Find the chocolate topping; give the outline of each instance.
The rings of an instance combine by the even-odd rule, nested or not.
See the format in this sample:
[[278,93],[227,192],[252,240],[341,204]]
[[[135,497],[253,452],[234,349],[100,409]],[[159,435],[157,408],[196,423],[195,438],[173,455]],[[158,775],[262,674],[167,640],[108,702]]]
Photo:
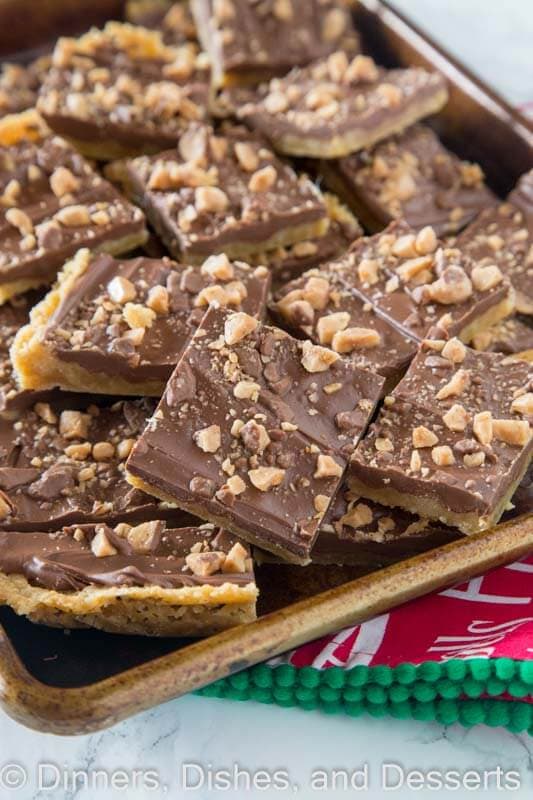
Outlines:
[[52,129],[64,136],[102,148],[96,155],[105,158],[110,150],[115,155],[117,146],[130,153],[172,146],[189,120],[205,119],[209,82],[209,72],[206,59],[191,42],[178,48],[165,45],[159,32],[110,21],[102,31],[93,29],[78,39],[60,38],[54,51],[51,69],[41,91],[38,108]]
[[[232,557],[236,550],[231,551],[237,541],[234,537],[211,526],[166,529],[164,523],[148,522],[135,527],[122,524],[113,529],[108,524],[82,525],[51,533],[0,532],[0,572],[8,575],[23,574],[33,586],[63,592],[81,590],[88,586],[120,587],[137,586],[153,586],[172,588],[229,584],[246,585],[255,581],[249,551],[239,544],[239,563]],[[141,537],[148,543],[141,550],[136,543]],[[236,566],[243,566],[238,572]]]
[[327,212],[321,196],[306,175],[297,176],[292,168],[279,160],[260,140],[241,127],[227,128],[218,137],[209,126],[192,125],[183,135],[177,149],[166,151],[155,156],[144,156],[128,162],[127,173],[134,198],[144,209],[153,226],[175,257],[202,259],[214,252],[224,252],[230,257],[244,257],[284,243],[290,244],[307,237],[301,226],[308,226],[311,234],[319,223],[318,236],[327,229]]
[[[46,324],[34,333],[56,361],[78,365],[88,371],[113,376],[118,375],[133,383],[153,381],[156,393],[161,394],[161,386],[170,376],[189,337],[196,328],[210,302],[262,316],[270,277],[265,267],[252,268],[241,262],[231,263],[223,256],[213,256],[200,267],[190,267],[178,264],[167,258],[157,259],[139,258],[118,261],[107,255],[86,258],[75,280],[67,270],[59,285],[61,301]],[[77,385],[69,388],[84,389]]]
[[[346,457],[362,433],[373,410],[382,385],[381,379],[352,365],[327,349],[297,342],[279,330],[259,325],[250,317],[211,308],[192,338],[153,418],[128,460],[128,472],[163,496],[171,497],[181,506],[211,519],[225,520],[226,526],[266,548],[285,553],[289,559],[305,561],[325,510],[343,472]],[[345,411],[355,412],[348,427],[337,425],[336,416]],[[234,497],[229,505],[227,489]]]
[[165,519],[184,517],[171,509],[162,511],[158,502],[128,485],[123,476],[125,460],[154,407],[149,401],[121,401],[110,407],[82,406],[82,410],[60,409],[41,402],[16,421],[0,420],[0,488],[5,493],[8,503],[0,502],[0,528],[7,530],[57,530],[61,525],[82,523],[103,518],[107,521],[132,520],[142,521],[158,513]]
[[86,160],[58,137],[49,137],[37,142],[25,140],[4,148],[0,156],[0,203],[2,207],[0,229],[0,285],[18,281],[27,281],[31,287],[48,283],[54,279],[57,271],[80,247],[88,246],[94,250],[105,248],[120,252],[142,242],[145,238],[143,213],[126,201],[112,185],[95,173]]
[[443,146],[434,132],[428,127],[418,124],[368,150],[334,161],[323,162],[322,167],[327,181],[333,190],[338,190],[368,228],[373,231],[383,228],[394,218],[402,218],[417,230],[429,225],[440,235],[460,230],[484,208],[496,203],[496,198],[484,183],[482,170],[478,165],[461,160]]

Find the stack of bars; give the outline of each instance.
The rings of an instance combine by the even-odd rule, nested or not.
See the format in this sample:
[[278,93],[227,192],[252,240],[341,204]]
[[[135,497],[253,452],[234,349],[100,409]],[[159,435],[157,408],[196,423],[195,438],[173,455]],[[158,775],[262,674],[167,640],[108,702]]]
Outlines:
[[171,5],[159,1],[129,4],[133,22],[111,22],[76,39],[60,38],[48,62],[5,69],[0,81],[0,317],[2,354],[0,396],[0,601],[34,621],[65,627],[90,626],[117,633],[203,636],[255,618],[258,590],[254,571],[289,568],[302,579],[315,564],[370,570],[492,526],[511,509],[516,488],[531,481],[533,394],[533,171],[502,201],[486,186],[481,168],[449,152],[424,120],[448,102],[444,78],[419,68],[385,69],[361,52],[348,3],[325,0],[199,0]]

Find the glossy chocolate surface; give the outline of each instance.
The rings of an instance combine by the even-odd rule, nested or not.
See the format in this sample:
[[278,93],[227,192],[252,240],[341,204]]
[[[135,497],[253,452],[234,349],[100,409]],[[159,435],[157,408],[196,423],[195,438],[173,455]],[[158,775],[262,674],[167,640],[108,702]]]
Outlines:
[[[155,522],[146,544],[140,548],[133,546],[128,536],[128,525],[119,525],[114,529],[106,524],[76,526],[49,533],[0,532],[0,572],[8,575],[23,574],[32,585],[56,591],[79,591],[88,586],[111,587],[156,586],[168,589],[191,586],[233,584],[244,585],[254,582],[254,576],[250,554],[245,560],[245,570],[241,572],[223,570],[224,560],[236,541],[235,537],[211,526],[176,528],[166,528],[165,523]],[[195,574],[187,565],[186,558],[192,553],[201,553],[208,560],[213,553],[219,566],[207,575]],[[91,546],[97,534],[104,535],[109,554],[97,556]]]
[[236,344],[227,345],[227,324],[233,317],[226,310],[209,310],[169,382],[160,405],[128,460],[128,471],[181,506],[212,519],[224,519],[227,527],[268,549],[280,549],[306,560],[322,517],[338,485],[347,458],[366,426],[382,388],[382,380],[340,358],[321,371],[310,372],[302,365],[304,346],[280,330],[258,325]]

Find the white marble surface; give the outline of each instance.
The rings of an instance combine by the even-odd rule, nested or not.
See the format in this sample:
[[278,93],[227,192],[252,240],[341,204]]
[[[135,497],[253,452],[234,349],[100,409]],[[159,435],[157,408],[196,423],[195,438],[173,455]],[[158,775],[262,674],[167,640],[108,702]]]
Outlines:
[[[391,720],[353,719],[259,705],[186,697],[134,718],[103,733],[81,737],[60,738],[29,731],[0,713],[0,798],[72,800],[104,800],[124,797],[133,800],[155,797],[240,798],[246,793],[242,790],[184,789],[182,773],[184,763],[200,763],[205,778],[212,769],[233,769],[234,763],[251,774],[259,769],[288,771],[292,785],[286,790],[251,791],[246,795],[268,799],[286,795],[303,798],[356,796],[404,798],[442,796],[465,798],[481,791],[435,791],[404,788],[384,792],[381,777],[382,765],[393,761],[407,770],[472,770],[482,778],[485,770],[516,771],[515,782],[521,785],[511,796],[530,799],[533,791],[533,738],[478,727],[468,731],[460,727]],[[397,5],[412,14],[415,19],[517,104],[533,99],[531,44],[533,40],[533,5],[527,0],[398,0]],[[315,791],[310,785],[313,770],[359,770],[367,764],[368,788],[364,790]],[[503,796],[492,781],[484,796],[489,798]],[[74,786],[74,769],[82,772],[81,782]],[[84,788],[83,780],[91,781],[96,787]],[[25,784],[9,789],[9,782]],[[189,769],[189,786],[194,783]]]

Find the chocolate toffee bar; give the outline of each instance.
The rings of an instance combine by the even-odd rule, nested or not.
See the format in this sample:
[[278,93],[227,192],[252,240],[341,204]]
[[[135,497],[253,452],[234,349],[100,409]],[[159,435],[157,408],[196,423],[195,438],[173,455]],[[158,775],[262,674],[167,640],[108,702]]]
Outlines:
[[140,522],[158,516],[173,521],[183,519],[182,512],[155,502],[154,498],[133,489],[124,479],[124,463],[135,441],[142,431],[156,404],[149,401],[121,401],[109,407],[98,407],[87,404],[80,411],[80,403],[61,410],[46,403],[37,403],[32,411],[27,411],[16,420],[0,419],[0,528],[7,530],[56,530],[64,525],[103,520],[112,524],[121,521]]
[[103,30],[93,29],[78,39],[60,38],[53,53],[52,67],[40,93],[38,108],[52,129],[74,143],[77,149],[89,157],[105,160],[143,152],[155,152],[175,144],[188,121],[206,118],[209,87],[209,71],[206,57],[191,43],[178,47],[165,45],[160,32],[110,21]]
[[41,84],[50,66],[50,56],[42,56],[29,64],[23,65],[12,63],[4,63],[0,72],[0,116],[22,112],[35,106]]
[[352,3],[335,0],[269,0],[259,3],[246,0],[192,0],[192,9],[196,22],[199,37],[213,64],[213,76],[216,86],[248,85],[260,82],[274,75],[283,75],[293,67],[306,64],[339,49],[348,49],[354,53],[358,48],[358,38],[352,25],[349,7]]
[[502,353],[516,358],[533,362],[533,327],[524,321],[518,315],[503,320],[485,331],[481,332],[471,340],[473,348],[477,350]]
[[152,225],[173,256],[189,260],[203,260],[214,252],[225,252],[229,258],[241,258],[323,235],[327,231],[329,223],[326,206],[314,184],[304,175],[298,176],[290,166],[280,160],[265,146],[263,141],[241,127],[226,130],[223,135],[216,135],[209,126],[192,125],[181,138],[178,147],[153,156],[143,156],[129,162],[126,167],[126,185],[135,201],[144,209]]
[[335,195],[327,192],[322,196],[327,209],[329,224],[327,232],[323,235],[263,253],[253,257],[252,262],[259,264],[266,264],[271,272],[274,285],[282,284],[300,275],[305,271],[341,256],[355,240],[363,234],[360,224],[347,207],[342,204]]
[[56,396],[56,392],[44,390],[36,391],[21,389],[16,379],[9,353],[11,346],[18,331],[28,322],[30,310],[34,304],[41,299],[42,293],[32,292],[27,295],[23,295],[0,306],[0,415],[6,417],[16,414],[38,402],[48,401]]
[[334,267],[325,264],[321,269],[310,270],[299,278],[285,285],[277,292],[271,311],[280,325],[297,337],[310,339],[317,344],[324,345],[349,358],[360,367],[374,371],[386,378],[384,392],[389,391],[399,380],[416,352],[416,344],[408,337],[375,312],[372,307],[344,285]]
[[505,202],[496,208],[484,211],[457,239],[457,245],[480,265],[496,265],[511,281],[516,291],[516,308],[520,313],[533,315],[533,169],[522,177]]
[[290,155],[320,158],[338,158],[362,149],[406,128],[418,120],[440,110],[447,100],[447,89],[442,76],[417,68],[386,70],[380,68],[367,56],[358,55],[350,62],[345,52],[339,51],[306,67],[293,69],[286,77],[272,79],[267,87],[250,94],[248,101],[237,108],[237,116],[265,135],[279,152]]
[[417,124],[398,135],[379,143],[374,147],[337,160],[323,161],[320,168],[328,186],[334,191],[338,192],[370,231],[380,230],[394,219],[404,218],[417,231],[429,224],[440,235],[456,232],[473,220],[481,210],[497,203],[496,196],[485,186],[483,173],[478,164],[462,161],[443,146],[434,132],[424,125]]
[[74,151],[63,139],[47,134],[38,115],[32,111],[17,115],[10,115],[0,120],[0,142],[3,146],[0,159],[0,304],[14,295],[53,282],[61,265],[81,247],[118,254],[133,249],[144,242],[147,236],[142,212],[127,202],[112,185],[97,174],[83,157]]
[[253,268],[242,262],[231,263],[224,254],[211,256],[199,267],[180,265],[167,258],[153,259],[141,257],[128,260],[116,260],[107,255],[92,256],[88,250],[83,250],[63,269],[56,286],[32,312],[30,323],[21,330],[12,349],[12,357],[20,386],[26,389],[43,389],[57,387],[66,390],[107,394],[153,395],[160,397],[188,339],[200,322],[208,305],[214,303],[261,317],[265,308],[269,279],[267,267]]
[[365,429],[379,397],[383,381],[372,373],[363,371],[330,350],[305,342],[298,342],[279,329],[262,325],[254,318],[243,313],[211,308],[189,343],[144,434],[133,449],[127,464],[128,479],[132,484],[216,524],[220,524],[254,544],[296,563],[306,563],[322,518],[345,470],[346,460]]
[[115,633],[161,636],[205,636],[255,618],[255,603],[257,595],[252,562],[248,548],[230,535],[209,525],[181,528],[167,528],[163,521],[155,520],[132,526],[121,522],[114,527],[105,523],[75,526],[52,532],[0,532],[0,601],[36,622],[69,628],[91,627]]
[[458,336],[467,343],[481,331],[512,313],[514,306],[514,293],[508,280],[496,265],[482,265],[475,262],[458,249],[438,240],[433,229],[429,225],[417,233],[402,221],[394,222],[382,233],[356,241],[345,256],[332,266],[345,284],[373,307],[378,314],[416,340],[424,340],[433,326],[439,325],[451,336]]
[[350,465],[351,489],[384,505],[396,506],[457,528],[466,534],[487,529],[497,523],[529,465],[533,452],[530,422],[533,418],[533,372],[530,364],[519,361],[508,363],[497,354],[479,353],[465,347],[459,339],[426,341],[422,346],[404,378],[385,402],[385,406],[365,439],[358,446]]

